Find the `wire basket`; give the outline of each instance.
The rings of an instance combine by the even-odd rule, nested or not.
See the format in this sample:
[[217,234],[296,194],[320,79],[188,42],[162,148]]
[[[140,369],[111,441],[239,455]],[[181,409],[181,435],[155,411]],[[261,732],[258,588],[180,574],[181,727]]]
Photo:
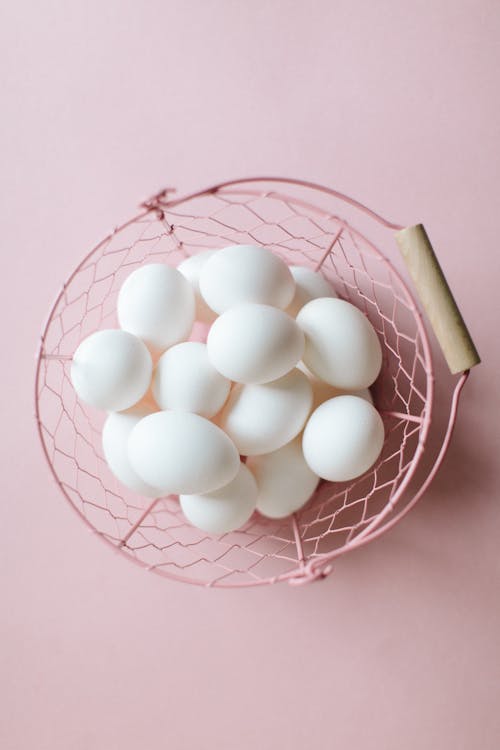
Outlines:
[[[45,455],[59,488],[90,529],[136,563],[169,578],[209,586],[244,586],[285,581],[300,583],[324,577],[331,571],[334,558],[371,540],[395,524],[418,501],[435,474],[446,452],[455,420],[459,396],[469,368],[479,360],[424,233],[417,227],[399,233],[401,247],[420,251],[406,259],[448,358],[458,353],[458,371],[464,371],[455,386],[446,433],[435,461],[416,490],[412,482],[425,448],[432,419],[433,393],[433,366],[427,334],[412,294],[396,267],[400,259],[389,260],[378,247],[395,247],[393,232],[403,228],[385,220],[357,202],[331,189],[294,180],[256,178],[225,183],[178,199],[166,189],[141,205],[141,212],[107,236],[82,261],[61,288],[43,331],[37,359],[35,392],[37,425]],[[148,499],[125,489],[109,471],[102,452],[101,431],[105,416],[77,400],[69,375],[72,355],[82,339],[101,328],[116,327],[116,297],[125,278],[143,263],[164,262],[173,265],[202,250],[233,244],[264,244],[288,263],[320,269],[340,296],[362,309],[382,340],[383,368],[373,390],[375,403],[384,420],[386,434],[383,452],[374,467],[350,484],[322,483],[306,506],[288,519],[268,520],[256,513],[242,529],[213,538],[186,523],[176,496]]]

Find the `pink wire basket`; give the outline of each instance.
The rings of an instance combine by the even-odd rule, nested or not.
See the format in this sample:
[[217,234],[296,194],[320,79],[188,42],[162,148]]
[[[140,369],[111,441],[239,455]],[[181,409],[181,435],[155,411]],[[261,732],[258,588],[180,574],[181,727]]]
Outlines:
[[[353,199],[325,187],[296,180],[257,178],[224,183],[184,197],[174,197],[173,190],[164,190],[141,205],[140,213],[113,231],[86,256],[62,286],[44,327],[37,356],[35,392],[36,418],[43,451],[58,487],[90,530],[137,564],[171,579],[208,586],[247,586],[285,581],[298,584],[323,578],[330,572],[335,558],[376,538],[400,520],[425,492],[446,455],[456,417],[459,397],[470,367],[479,360],[433,254],[430,273],[420,261],[409,268],[433,323],[446,354],[446,343],[457,325],[460,339],[447,344],[465,354],[453,369],[461,373],[454,386],[446,431],[436,456],[415,487],[416,474],[426,447],[433,418],[433,363],[426,329],[414,297],[398,268],[402,265],[393,234],[404,228],[386,220]],[[322,483],[303,510],[279,522],[263,518],[257,512],[242,529],[215,538],[195,529],[184,519],[176,496],[145,498],[125,489],[112,475],[104,459],[100,438],[104,416],[78,400],[69,377],[72,354],[82,339],[100,328],[116,327],[116,297],[125,278],[143,263],[162,262],[177,266],[187,255],[232,244],[264,244],[288,263],[320,269],[341,297],[360,307],[375,327],[383,347],[383,369],[373,389],[374,401],[384,420],[386,436],[382,453],[376,464],[363,476],[348,484]]]

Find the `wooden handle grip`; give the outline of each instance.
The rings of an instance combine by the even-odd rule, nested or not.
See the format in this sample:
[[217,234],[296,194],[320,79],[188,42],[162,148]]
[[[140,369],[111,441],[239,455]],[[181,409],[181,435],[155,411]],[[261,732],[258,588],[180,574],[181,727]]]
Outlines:
[[423,225],[419,224],[396,232],[396,239],[411,276],[449,367],[452,374],[470,369],[480,362],[480,358],[447,282]]

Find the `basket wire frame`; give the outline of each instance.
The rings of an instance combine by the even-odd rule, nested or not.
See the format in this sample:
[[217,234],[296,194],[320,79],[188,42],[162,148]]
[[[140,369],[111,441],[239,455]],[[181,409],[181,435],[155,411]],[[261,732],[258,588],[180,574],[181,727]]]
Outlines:
[[[416,493],[408,491],[425,447],[431,420],[433,393],[433,367],[428,339],[416,303],[397,269],[368,237],[367,229],[384,240],[399,226],[386,221],[357,202],[333,190],[294,180],[259,178],[221,184],[183,198],[174,198],[168,189],[141,204],[141,213],[112,232],[83,259],[62,287],[43,330],[37,360],[35,391],[36,418],[43,449],[55,480],[70,503],[93,532],[140,565],[169,578],[209,586],[248,586],[283,581],[300,583],[321,578],[330,572],[332,559],[376,537],[399,520],[424,492],[443,458],[451,436],[464,375],[456,386],[447,433],[435,464]],[[191,526],[183,517],[177,497],[144,498],[125,489],[109,471],[102,452],[101,431],[105,415],[78,401],[69,376],[72,355],[81,340],[102,327],[116,327],[116,297],[125,278],[143,263],[162,262],[176,265],[187,256],[211,248],[250,243],[265,245],[290,264],[303,265],[322,271],[341,297],[360,307],[374,325],[383,347],[383,369],[373,389],[375,403],[384,420],[386,435],[383,451],[377,463],[361,477],[348,484],[321,483],[307,506],[289,518],[276,521],[263,518],[256,512],[243,529],[214,538]]]

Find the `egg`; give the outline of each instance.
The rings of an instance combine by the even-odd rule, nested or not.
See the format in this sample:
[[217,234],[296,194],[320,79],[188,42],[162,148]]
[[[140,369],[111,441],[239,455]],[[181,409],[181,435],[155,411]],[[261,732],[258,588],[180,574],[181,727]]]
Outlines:
[[205,323],[212,323],[216,316],[213,310],[207,304],[201,295],[199,287],[199,278],[203,267],[208,259],[214,254],[215,250],[206,250],[195,254],[187,258],[178,265],[177,269],[188,281],[191,285],[195,294],[196,310],[196,320]]
[[355,395],[366,400],[373,405],[373,398],[370,390],[366,388],[356,391],[347,392],[330,385],[313,375],[303,363],[299,361],[297,368],[306,374],[312,386],[313,392],[313,397],[312,410],[316,409],[319,405],[325,401],[340,395]]
[[359,390],[370,386],[375,380],[380,372],[382,361],[382,352],[380,343],[374,328],[362,312],[353,305],[343,300],[334,298],[318,298],[307,303],[299,312],[296,321],[305,334],[305,348],[302,360],[312,373],[329,384],[344,390]]
[[236,446],[240,454],[246,456],[257,455],[277,450],[297,436],[302,429],[310,412],[312,401],[312,388],[306,376],[300,370],[295,369],[281,378],[265,384],[251,385],[238,384],[233,386],[228,399],[217,419],[219,425],[229,436]]
[[375,463],[381,453],[384,441],[384,428],[382,420],[375,408],[367,400],[351,395],[343,395],[324,402],[312,414],[305,427],[302,444],[304,457],[310,469],[320,477],[333,482],[343,482],[352,480],[361,475]]
[[258,490],[257,509],[264,516],[275,519],[284,518],[300,509],[309,499],[316,488],[319,478],[309,467],[304,458],[302,450],[302,439],[300,435],[293,440],[277,450],[260,456],[252,456],[247,459],[246,465],[256,478]]
[[239,304],[248,303],[260,303],[283,309],[289,305],[294,295],[295,283],[292,275],[286,263],[265,247],[250,245],[234,245],[219,250],[212,255],[202,267],[199,279],[199,287],[203,298],[211,309],[220,314]]
[[81,342],[74,354],[71,367],[71,380],[79,399],[96,408],[111,411],[121,411],[137,403],[145,394],[149,388],[152,372],[152,361],[150,353],[142,341],[130,333],[122,330],[104,329],[91,335]]
[[136,493],[151,497],[156,497],[162,494],[158,489],[151,486],[144,482],[132,468],[128,455],[128,441],[131,431],[141,419],[152,411],[146,408],[138,408],[134,411],[124,412],[117,412],[109,414],[104,424],[102,434],[102,445],[105,458],[109,468],[116,478],[124,485]]
[[165,264],[148,264],[137,269],[127,277],[120,290],[117,302],[118,320],[121,328],[137,336],[153,349],[161,351],[174,344],[186,339],[189,335],[195,319],[195,295],[190,284],[178,270]]
[[214,416],[222,407],[228,396],[231,383],[213,367],[209,359],[206,345],[198,342],[183,342],[170,348],[161,356],[154,372],[152,389],[155,400],[161,409],[177,411],[183,411],[195,413],[208,418]]
[[218,317],[211,327],[207,339],[208,356],[216,369],[228,379],[241,383],[264,383],[277,379],[291,370],[300,359],[304,350],[304,335],[293,319],[281,310],[266,305],[256,304],[243,304],[229,310]]
[[257,490],[256,482],[252,474],[244,464],[240,464],[239,470],[235,478],[224,486],[210,493],[202,494],[181,495],[179,499],[181,508],[187,520],[194,526],[210,534],[222,534],[238,529],[246,523],[256,508]]
[[218,427],[199,415],[183,412],[160,411],[145,417],[139,421],[131,431],[128,443],[128,454],[131,466],[144,482],[158,488],[165,494],[189,494],[210,492],[230,482],[236,475],[240,462],[238,452],[229,437]]
[[295,281],[295,293],[291,303],[285,311],[291,316],[295,317],[305,304],[315,298],[336,297],[336,293],[332,287],[322,274],[304,266],[289,266],[290,270]]

